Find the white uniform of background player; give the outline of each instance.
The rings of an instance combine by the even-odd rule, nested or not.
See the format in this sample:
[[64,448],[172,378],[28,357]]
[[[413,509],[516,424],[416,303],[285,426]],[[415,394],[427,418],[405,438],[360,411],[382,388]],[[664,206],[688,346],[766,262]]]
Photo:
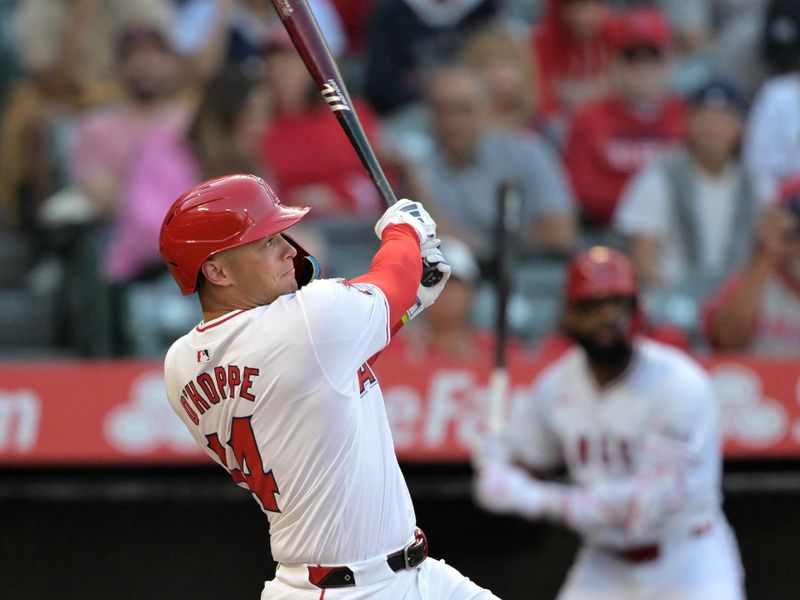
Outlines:
[[[230,471],[235,481],[250,489],[269,519],[272,556],[279,563],[275,579],[266,584],[261,598],[390,599],[495,598],[443,562],[429,558],[408,569],[400,556],[393,569],[386,557],[410,545],[420,560],[424,539],[415,530],[414,509],[395,455],[380,387],[367,361],[390,342],[390,308],[385,289],[401,282],[385,278],[393,259],[412,249],[413,264],[420,264],[419,245],[407,241],[418,236],[429,259],[442,259],[434,239],[435,225],[419,204],[403,201],[388,211],[375,229],[383,236],[383,277],[361,276],[365,281],[315,280],[262,306],[231,311],[204,322],[174,344],[166,357],[166,383],[170,402],[205,452]],[[278,222],[282,232],[288,223],[271,213],[294,210],[281,207],[270,191],[254,199],[252,177],[241,176],[216,181],[215,186],[233,188],[228,201],[244,207],[255,219],[260,207],[267,211],[259,222]],[[440,289],[420,288],[419,301],[424,309],[439,294]],[[289,252],[304,251],[282,233]],[[387,243],[386,228],[394,224],[394,241]],[[188,203],[209,209],[203,198]],[[254,243],[263,244],[263,230]],[[268,188],[259,179],[256,187]]]
[[[569,270],[567,285],[568,310],[582,311],[575,319],[583,319],[581,329],[572,329],[578,343],[542,373],[531,394],[514,405],[499,447],[489,448],[475,486],[479,503],[494,512],[514,512],[531,519],[550,518],[577,530],[584,543],[558,599],[568,600],[742,600],[742,573],[735,541],[721,509],[720,415],[711,380],[697,363],[677,349],[626,334],[635,316],[633,305],[635,290],[631,264],[622,254],[598,246],[576,257]],[[565,466],[570,484],[539,481],[511,462],[541,474]],[[619,338],[609,334],[618,326]]]

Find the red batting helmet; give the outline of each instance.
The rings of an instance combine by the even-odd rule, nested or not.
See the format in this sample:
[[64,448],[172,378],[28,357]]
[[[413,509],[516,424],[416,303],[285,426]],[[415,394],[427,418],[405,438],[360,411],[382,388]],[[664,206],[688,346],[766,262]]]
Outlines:
[[636,298],[637,288],[632,261],[620,252],[605,246],[595,246],[576,255],[569,264],[566,285],[566,301],[570,303],[594,299],[606,296],[619,296]]
[[[236,247],[280,233],[299,222],[311,209],[283,206],[273,191],[261,178],[251,175],[229,175],[207,181],[195,186],[178,198],[167,213],[160,231],[160,252],[183,294],[187,295],[196,291],[198,277],[202,264],[215,253]],[[295,271],[298,284],[302,285],[316,277],[318,270],[317,262],[289,237],[283,235],[298,251],[295,261]]]

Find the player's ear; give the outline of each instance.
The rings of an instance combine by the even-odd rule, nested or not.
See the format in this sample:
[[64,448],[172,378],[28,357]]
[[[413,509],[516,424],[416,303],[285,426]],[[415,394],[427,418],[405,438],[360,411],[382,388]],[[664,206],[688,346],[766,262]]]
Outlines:
[[227,287],[233,284],[230,275],[230,271],[224,261],[217,257],[213,257],[201,264],[201,272],[204,277],[209,283],[222,287]]

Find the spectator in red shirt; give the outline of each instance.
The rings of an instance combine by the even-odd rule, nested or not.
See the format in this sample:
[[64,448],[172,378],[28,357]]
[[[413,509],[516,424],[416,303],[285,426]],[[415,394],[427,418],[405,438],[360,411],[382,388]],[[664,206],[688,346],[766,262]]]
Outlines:
[[542,24],[534,33],[533,40],[538,69],[542,112],[550,116],[559,112],[569,113],[586,102],[595,99],[608,91],[607,78],[608,53],[601,29],[607,15],[607,0],[548,0],[546,16]]
[[767,209],[758,241],[748,265],[730,277],[709,301],[704,312],[704,329],[709,343],[719,351],[744,351],[773,356],[797,356],[800,351],[800,177],[796,176],[786,181],[782,186],[778,202]]
[[667,23],[659,11],[649,8],[638,8],[623,12],[611,19],[607,29],[607,38],[613,53],[611,72],[613,92],[604,99],[588,104],[575,115],[565,151],[565,162],[585,220],[591,225],[607,226],[613,215],[623,188],[631,176],[650,160],[677,146],[685,137],[687,114],[686,102],[668,92],[670,64],[669,55],[671,38]]
[[[287,204],[313,207],[312,215],[316,218],[328,215],[376,216],[380,213],[380,197],[341,128],[320,96],[301,59],[284,30],[280,27],[274,30],[274,37],[266,49],[265,76],[275,98],[274,121],[261,140],[261,155],[276,179],[280,195]],[[354,104],[367,135],[373,143],[377,143],[378,125],[375,115],[366,104],[356,100]]]

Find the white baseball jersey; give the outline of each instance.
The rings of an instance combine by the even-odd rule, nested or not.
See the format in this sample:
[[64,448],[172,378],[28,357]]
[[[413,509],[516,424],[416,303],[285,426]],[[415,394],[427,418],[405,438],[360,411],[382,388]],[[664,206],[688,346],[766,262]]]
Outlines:
[[[576,346],[547,369],[538,380],[532,396],[518,401],[507,429],[507,444],[513,459],[534,470],[549,470],[565,464],[571,480],[589,493],[578,508],[586,509],[593,501],[598,508],[596,517],[581,532],[589,544],[618,547],[657,542],[676,530],[686,532],[721,515],[720,481],[721,467],[719,413],[712,385],[702,368],[680,350],[649,340],[637,340],[631,365],[618,381],[600,390],[591,375],[584,352]],[[662,493],[658,484],[661,474],[665,476]],[[646,496],[637,496],[639,488]]]
[[202,448],[229,471],[236,482],[250,489],[269,519],[272,555],[279,563],[337,565],[395,552],[413,539],[415,516],[410,496],[397,462],[380,388],[367,360],[389,343],[389,308],[383,292],[375,286],[320,279],[263,307],[235,311],[198,326],[174,344],[166,356],[166,379],[169,401]]

